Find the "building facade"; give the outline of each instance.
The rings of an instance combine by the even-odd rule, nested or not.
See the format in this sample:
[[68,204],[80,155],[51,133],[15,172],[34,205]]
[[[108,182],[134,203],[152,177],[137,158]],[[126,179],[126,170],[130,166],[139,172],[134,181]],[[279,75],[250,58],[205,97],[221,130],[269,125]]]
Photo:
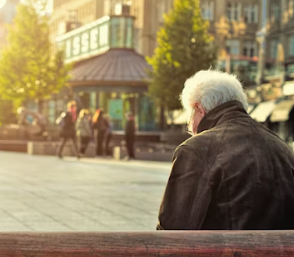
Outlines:
[[8,33],[7,29],[7,25],[12,23],[14,17],[16,13],[16,8],[20,1],[21,0],[7,0],[5,4],[0,10],[0,51],[7,43],[7,37]]
[[245,1],[231,0],[201,0],[201,5],[203,18],[210,22],[210,27],[209,31],[213,35],[218,52],[219,68],[222,70],[235,73],[242,81],[246,87],[255,84],[255,79],[257,75],[257,68],[259,47],[256,39],[256,35],[261,23],[261,16],[262,10],[261,6],[262,0],[249,0]]
[[263,20],[257,37],[260,44],[260,57],[259,62],[260,83],[256,86],[249,89],[248,92],[249,101],[256,106],[251,114],[253,118],[262,123],[275,132],[285,141],[292,142],[294,137],[294,46],[294,0],[263,0]]
[[53,12],[51,22],[51,37],[53,43],[56,37],[61,35],[75,28],[92,22],[105,16],[114,15],[126,14],[126,13],[135,17],[134,24],[134,46],[136,51],[144,56],[148,55],[152,55],[156,45],[156,35],[158,28],[162,25],[163,19],[163,14],[172,8],[173,4],[173,0],[91,0],[86,0],[82,1],[76,0],[55,0],[53,6]]

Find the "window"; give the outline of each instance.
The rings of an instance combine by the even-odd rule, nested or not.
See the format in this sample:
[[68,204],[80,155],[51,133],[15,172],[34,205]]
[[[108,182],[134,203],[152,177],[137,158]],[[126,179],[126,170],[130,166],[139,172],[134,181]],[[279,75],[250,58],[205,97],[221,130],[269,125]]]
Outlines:
[[227,40],[226,42],[226,46],[228,54],[233,55],[240,55],[240,41],[238,40]]
[[288,14],[289,18],[293,18],[294,8],[294,0],[288,0],[287,8],[288,10]]
[[157,18],[160,23],[163,22],[164,18],[164,14],[166,10],[165,9],[165,1],[159,0],[157,0],[157,12],[158,18]]
[[211,21],[215,20],[214,19],[214,1],[203,1],[201,4],[202,15],[203,19]]
[[77,11],[75,10],[72,10],[68,11],[68,17],[69,21],[76,21],[77,19]]
[[281,20],[281,2],[279,1],[273,1],[270,6],[270,16],[273,22],[277,22]]
[[289,56],[294,56],[294,35],[291,35],[289,38]]
[[270,56],[273,60],[274,59],[277,57],[277,52],[278,48],[279,40],[275,39],[273,40],[271,40],[270,43]]
[[247,23],[258,23],[258,5],[253,5],[254,4],[250,5],[246,5],[244,8],[244,21]]
[[241,4],[239,3],[228,3],[227,6],[227,16],[229,21],[238,21],[240,20],[241,8]]
[[255,41],[245,41],[243,44],[243,56],[252,57],[258,56],[257,55],[257,46]]

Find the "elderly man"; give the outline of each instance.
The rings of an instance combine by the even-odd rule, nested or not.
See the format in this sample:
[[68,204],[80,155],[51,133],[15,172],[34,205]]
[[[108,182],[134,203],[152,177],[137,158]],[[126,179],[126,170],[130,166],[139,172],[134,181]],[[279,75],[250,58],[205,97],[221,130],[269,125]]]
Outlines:
[[262,230],[266,229],[273,230],[294,229],[294,157],[292,152],[285,142],[272,132],[252,119],[246,112],[247,104],[247,99],[241,84],[234,76],[216,71],[209,70],[197,72],[195,76],[187,80],[182,95],[182,105],[190,113],[189,128],[194,135],[176,149],[173,159],[173,166],[159,213],[159,223],[156,229],[163,230]]

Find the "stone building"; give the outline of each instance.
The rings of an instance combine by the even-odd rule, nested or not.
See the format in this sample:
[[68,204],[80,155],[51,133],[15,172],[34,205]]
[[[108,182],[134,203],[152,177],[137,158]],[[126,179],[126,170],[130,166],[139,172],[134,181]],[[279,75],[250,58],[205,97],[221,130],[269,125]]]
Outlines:
[[255,87],[253,87],[248,90],[249,101],[255,104],[256,106],[251,115],[256,120],[263,123],[279,135],[283,139],[292,143],[294,136],[294,47],[294,0],[263,0],[263,21],[258,34],[258,40],[260,43],[260,61],[259,65],[260,83]]
[[7,25],[11,23],[12,23],[14,17],[16,13],[16,8],[20,1],[21,0],[7,0],[5,4],[0,10],[0,50],[6,45],[7,41],[6,42],[7,34]]

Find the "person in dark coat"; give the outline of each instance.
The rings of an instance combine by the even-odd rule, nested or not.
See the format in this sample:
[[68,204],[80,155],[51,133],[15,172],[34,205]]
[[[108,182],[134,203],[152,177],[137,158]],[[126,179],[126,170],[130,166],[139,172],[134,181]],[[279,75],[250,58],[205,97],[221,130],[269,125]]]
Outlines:
[[83,157],[86,153],[86,151],[92,137],[92,129],[90,121],[91,121],[91,118],[87,109],[82,109],[79,114],[79,116],[76,122],[76,126],[75,124],[76,130],[77,138],[79,138],[80,144],[80,153]]
[[127,150],[128,154],[127,159],[132,160],[130,159],[135,159],[134,145],[135,141],[135,134],[136,130],[135,126],[135,122],[133,114],[130,111],[127,115],[127,121],[125,129],[125,137]]
[[108,115],[104,115],[104,119],[106,124],[106,129],[107,127],[105,134],[105,151],[107,156],[112,156],[112,150],[110,146],[110,144],[112,137],[113,124],[111,120],[111,117],[107,114]]
[[105,137],[105,135],[107,128],[106,122],[104,118],[104,113],[103,109],[98,109],[92,119],[93,129],[97,131],[96,134],[96,155],[98,156],[102,156],[104,153],[103,148]]
[[65,145],[68,140],[72,140],[72,141],[74,145],[75,151],[77,158],[79,158],[78,147],[77,148],[76,135],[75,124],[77,116],[76,110],[77,106],[76,107],[76,102],[73,101],[68,103],[67,108],[68,108],[67,112],[62,113],[62,115],[58,118],[57,122],[60,126],[61,127],[61,131],[60,135],[62,139],[60,147],[58,153],[59,158],[62,158],[62,153]]
[[182,102],[184,107],[190,115],[189,127],[193,136],[177,148],[173,157],[173,165],[160,209],[157,229],[162,230],[279,230],[294,229],[294,156],[292,151],[285,142],[274,133],[254,120],[246,113],[247,99],[240,82],[234,76],[211,70],[197,72],[194,77],[187,80],[182,95]]

